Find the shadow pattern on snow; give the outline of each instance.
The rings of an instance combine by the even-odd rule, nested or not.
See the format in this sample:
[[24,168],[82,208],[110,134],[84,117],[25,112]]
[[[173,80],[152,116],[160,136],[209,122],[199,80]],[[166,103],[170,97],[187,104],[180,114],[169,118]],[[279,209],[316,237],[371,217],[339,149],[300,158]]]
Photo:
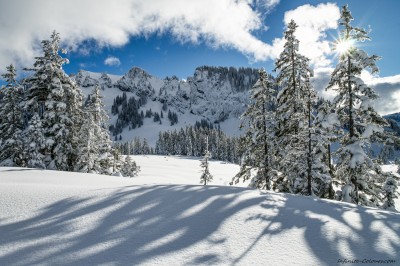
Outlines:
[[[380,254],[382,259],[394,258],[399,259],[399,243],[390,239],[385,240],[394,251],[390,254],[373,244],[382,236],[382,229],[391,230],[399,237],[399,214],[374,210],[370,212],[365,208],[347,205],[340,205],[326,201],[316,200],[317,207],[311,211],[307,208],[312,201],[304,197],[272,193],[261,193],[255,196],[238,199],[245,191],[254,192],[244,188],[179,185],[155,185],[153,186],[133,186],[120,189],[101,199],[88,198],[69,198],[45,207],[37,216],[13,223],[0,224],[0,265],[31,265],[35,264],[94,265],[111,263],[115,265],[135,265],[151,261],[154,257],[174,253],[203,241],[209,241],[209,250],[200,250],[196,256],[189,259],[185,264],[240,264],[256,245],[268,245],[268,239],[294,228],[304,228],[304,240],[321,263],[334,264],[343,256],[338,245],[344,245],[349,249],[349,253],[359,258],[369,258],[367,254]],[[225,245],[227,238],[216,238],[213,234],[231,217],[241,211],[256,206],[259,214],[247,217],[245,221],[238,221],[244,225],[239,234],[246,235],[246,223],[258,221],[261,234],[237,256],[230,254],[219,254],[213,251],[213,246]],[[358,213],[361,224],[353,229],[346,216],[347,212]],[[325,225],[329,222],[337,223],[338,230],[334,232],[325,232]],[[340,233],[340,227],[352,230],[352,235]],[[265,261],[270,263],[275,254],[257,254],[270,259]],[[193,207],[207,201],[206,205],[193,212]],[[273,209],[274,215],[263,214]],[[15,245],[20,248],[12,249]]]

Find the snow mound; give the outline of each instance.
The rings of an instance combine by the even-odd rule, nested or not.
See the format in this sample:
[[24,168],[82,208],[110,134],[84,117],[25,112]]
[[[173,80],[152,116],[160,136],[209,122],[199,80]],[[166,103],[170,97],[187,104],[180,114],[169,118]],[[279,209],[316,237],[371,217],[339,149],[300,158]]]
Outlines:
[[142,170],[138,177],[132,178],[14,168],[0,168],[0,265],[163,265],[194,265],[198,264],[227,265],[334,265],[345,260],[400,260],[400,214],[392,212],[300,196],[266,192],[245,188],[224,186],[231,178],[236,166],[214,161],[210,162],[210,171],[214,176],[215,183],[208,186],[195,185],[200,182],[200,159],[156,156],[135,156],[134,160],[140,165]]

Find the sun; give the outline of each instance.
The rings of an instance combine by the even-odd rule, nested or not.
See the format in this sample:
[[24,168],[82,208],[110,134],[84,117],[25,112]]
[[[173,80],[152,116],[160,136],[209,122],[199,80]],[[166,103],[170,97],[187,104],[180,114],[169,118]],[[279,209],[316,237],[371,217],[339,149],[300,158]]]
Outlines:
[[341,55],[347,54],[349,51],[354,45],[354,41],[351,39],[340,39],[336,42],[335,47],[335,49],[338,54]]

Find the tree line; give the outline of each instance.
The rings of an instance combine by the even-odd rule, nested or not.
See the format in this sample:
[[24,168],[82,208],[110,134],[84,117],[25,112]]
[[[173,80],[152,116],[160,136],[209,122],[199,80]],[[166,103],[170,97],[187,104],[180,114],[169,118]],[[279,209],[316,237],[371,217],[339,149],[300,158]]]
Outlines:
[[218,160],[236,163],[239,163],[240,158],[239,141],[239,137],[229,137],[218,127],[214,127],[213,124],[205,120],[197,121],[194,125],[187,126],[179,130],[175,130],[160,132],[154,148],[150,146],[146,138],[143,139],[136,137],[131,141],[113,144],[122,154],[133,155],[153,154],[158,155],[178,155],[200,157],[202,157],[208,150],[210,158]]

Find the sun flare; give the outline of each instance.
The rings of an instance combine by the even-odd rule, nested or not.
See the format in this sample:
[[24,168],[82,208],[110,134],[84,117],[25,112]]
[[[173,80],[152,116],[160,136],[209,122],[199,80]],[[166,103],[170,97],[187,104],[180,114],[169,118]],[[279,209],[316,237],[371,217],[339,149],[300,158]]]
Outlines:
[[337,41],[335,47],[336,52],[341,55],[348,53],[348,52],[354,45],[354,41],[351,39],[341,39]]

